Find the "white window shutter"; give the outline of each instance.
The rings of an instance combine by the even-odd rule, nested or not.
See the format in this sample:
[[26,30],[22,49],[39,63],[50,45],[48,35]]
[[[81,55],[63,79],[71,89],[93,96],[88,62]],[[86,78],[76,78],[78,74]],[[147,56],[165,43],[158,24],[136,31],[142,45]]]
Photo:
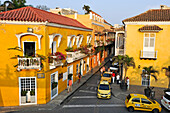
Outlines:
[[56,41],[53,41],[53,53],[56,53]]

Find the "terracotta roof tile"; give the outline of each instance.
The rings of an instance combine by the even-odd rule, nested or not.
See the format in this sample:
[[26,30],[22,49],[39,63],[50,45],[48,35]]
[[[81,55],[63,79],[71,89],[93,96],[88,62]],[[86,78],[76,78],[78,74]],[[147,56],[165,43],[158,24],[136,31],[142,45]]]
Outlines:
[[158,31],[163,30],[163,29],[156,25],[147,25],[143,26],[143,27],[138,30],[140,31]]
[[128,18],[124,20],[123,21],[123,22],[138,21],[170,21],[170,9],[152,9],[150,10],[149,10],[136,16],[129,18]]
[[79,22],[77,20],[73,19],[60,15],[49,12],[39,9],[31,7],[25,7],[17,9],[4,12],[0,12],[0,20],[8,20],[19,21],[23,21],[40,22],[46,22],[60,24],[70,26],[82,28],[88,29],[92,30],[92,29],[85,26]]
[[125,31],[125,29],[123,25],[122,27],[116,28],[115,27],[115,31]]

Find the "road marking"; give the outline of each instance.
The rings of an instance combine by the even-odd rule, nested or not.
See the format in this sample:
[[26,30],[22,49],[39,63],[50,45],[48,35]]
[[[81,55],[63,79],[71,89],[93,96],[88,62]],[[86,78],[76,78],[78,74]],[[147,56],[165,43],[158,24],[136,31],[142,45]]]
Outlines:
[[79,98],[83,99],[84,97],[84,99],[91,98],[98,98],[95,96],[76,96],[72,98],[75,99],[81,99]]
[[125,105],[123,104],[103,104],[99,105],[64,105],[63,108],[81,108],[79,107],[83,108],[96,107],[125,107]]
[[86,87],[86,89],[89,89],[89,87]]
[[91,87],[90,90],[93,90],[93,87]]
[[96,95],[96,92],[92,91],[83,90],[79,90],[79,92],[90,93],[95,93]]

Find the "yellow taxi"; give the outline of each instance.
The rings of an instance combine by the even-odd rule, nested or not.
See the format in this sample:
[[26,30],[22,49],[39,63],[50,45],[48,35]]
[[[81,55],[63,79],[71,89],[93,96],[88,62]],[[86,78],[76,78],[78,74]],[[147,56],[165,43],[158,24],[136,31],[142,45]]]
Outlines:
[[135,110],[150,111],[154,112],[152,113],[157,113],[161,112],[161,108],[162,110],[161,106],[157,101],[149,99],[149,98],[144,95],[140,94],[130,94],[126,97],[125,104],[126,108],[131,112]]
[[109,81],[107,82],[111,83],[112,75],[112,73],[110,72],[104,72],[101,76],[101,81]]
[[97,98],[106,99],[110,99],[111,97],[111,88],[108,82],[109,81],[100,81],[100,82],[97,88]]

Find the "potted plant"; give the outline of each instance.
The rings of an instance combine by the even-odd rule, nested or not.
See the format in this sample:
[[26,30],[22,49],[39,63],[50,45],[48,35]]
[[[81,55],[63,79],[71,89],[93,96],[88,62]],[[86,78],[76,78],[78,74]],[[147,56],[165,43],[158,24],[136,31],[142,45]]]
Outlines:
[[53,82],[52,85],[52,89],[56,88],[58,84],[58,82]]
[[166,67],[163,67],[162,70],[165,70],[165,75],[168,77],[169,81],[168,89],[164,90],[164,92],[168,92],[166,91],[170,92],[170,66]]
[[21,91],[21,103],[26,103],[26,95],[27,91]]
[[[151,75],[157,82],[157,76],[155,75],[156,73],[159,74],[159,72],[157,70],[153,69],[153,66],[148,66],[150,67],[143,67],[144,71],[142,74],[142,77],[144,75],[148,75],[149,78]],[[151,92],[150,83],[150,79],[148,78],[148,82],[147,86],[144,90],[145,95],[148,97],[150,97]]]
[[68,47],[64,50],[67,52],[74,52],[73,48],[72,47]]

